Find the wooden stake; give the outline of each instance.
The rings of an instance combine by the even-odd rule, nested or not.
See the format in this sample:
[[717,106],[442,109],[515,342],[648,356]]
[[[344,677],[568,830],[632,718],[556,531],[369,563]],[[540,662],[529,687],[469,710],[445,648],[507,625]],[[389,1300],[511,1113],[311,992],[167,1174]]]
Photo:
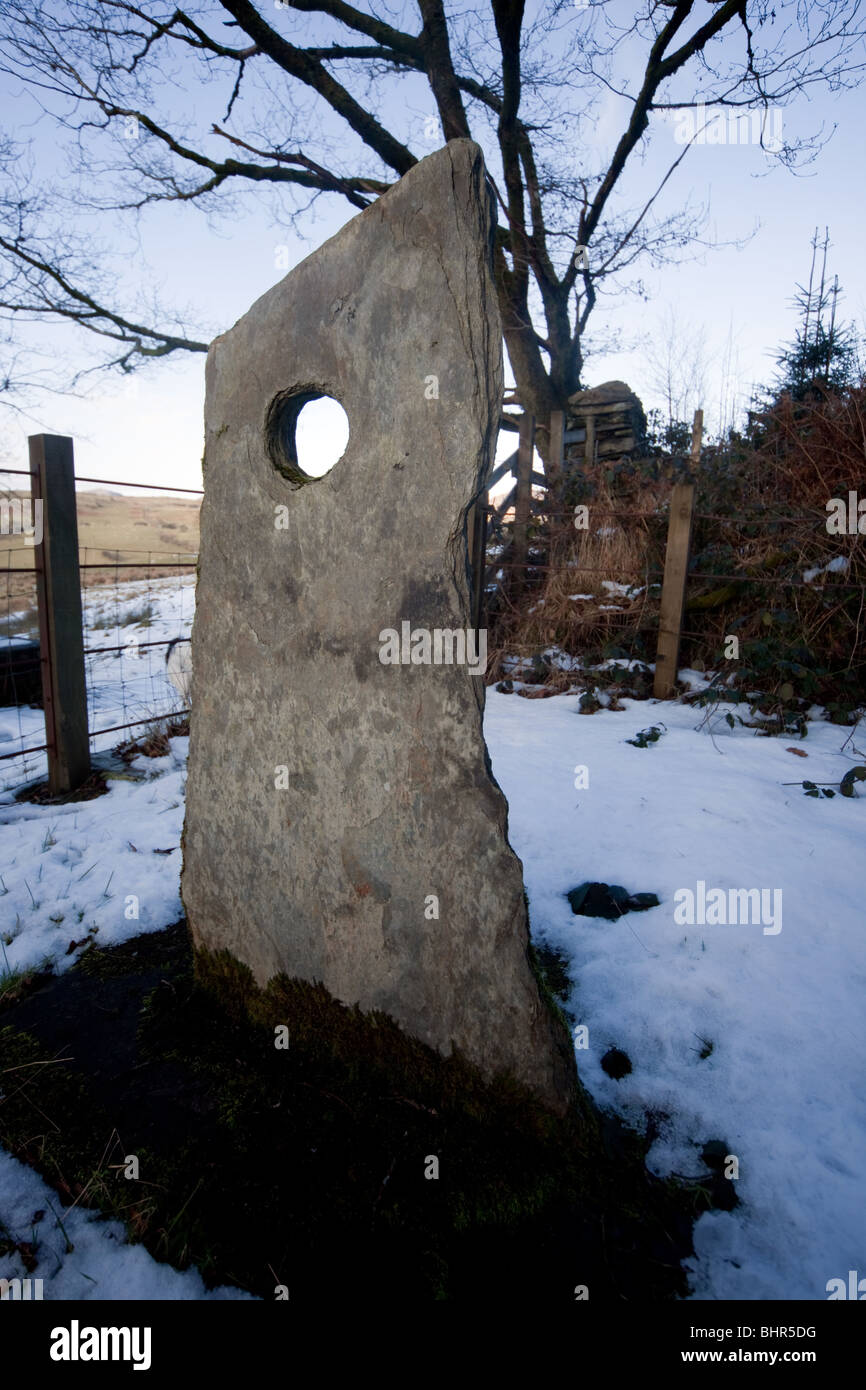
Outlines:
[[515,518],[513,528],[513,550],[514,576],[513,589],[518,594],[525,584],[525,568],[528,551],[528,526],[531,510],[532,464],[534,445],[534,417],[527,412],[520,417],[519,442],[516,471]]
[[42,505],[42,540],[35,548],[43,694],[50,791],[57,796],[75,789],[90,776],[90,764],[74,470],[73,439],[49,434],[29,437],[31,488],[35,514],[37,501]]
[[550,415],[549,460],[546,469],[549,491],[553,497],[558,495],[558,489],[562,476],[564,464],[564,448],[565,414],[563,410],[553,410]]
[[[654,698],[665,699],[674,693],[678,670],[680,638],[687,580],[695,495],[695,484],[691,482],[674,484],[671,499],[660,612],[654,684]],[[704,412],[696,410],[694,418],[690,458],[693,474],[697,469],[700,457]]]

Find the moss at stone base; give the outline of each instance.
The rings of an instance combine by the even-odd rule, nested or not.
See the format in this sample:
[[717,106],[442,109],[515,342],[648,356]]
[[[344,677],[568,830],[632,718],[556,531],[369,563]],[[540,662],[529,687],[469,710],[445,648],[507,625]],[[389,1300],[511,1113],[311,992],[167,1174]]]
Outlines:
[[572,986],[567,971],[567,961],[561,953],[548,945],[543,944],[530,946],[532,966],[541,987],[547,994],[551,1009],[556,1011],[563,1027],[568,1031],[569,1025],[562,1006],[568,999]]
[[[234,1283],[270,1300],[277,1282],[288,1285],[291,1299],[331,1303],[339,1290],[357,1301],[395,1302],[572,1299],[575,1284],[588,1284],[591,1299],[667,1299],[686,1292],[680,1261],[689,1251],[695,1197],[647,1175],[642,1141],[583,1100],[563,1122],[511,1083],[486,1084],[461,1057],[447,1059],[407,1037],[390,1019],[345,1008],[316,985],[276,980],[263,992],[231,957],[200,956],[195,965],[181,924],[169,933],[138,941],[71,971],[5,1013],[4,1066],[24,1067],[25,1088],[9,1088],[0,1111],[0,1141],[58,1185],[65,1202],[79,1195],[124,1220],[157,1258],[197,1265],[209,1283]],[[133,1152],[141,1157],[140,1184],[108,1166]],[[275,1048],[275,1025],[290,1028],[288,1050]],[[64,1065],[28,1066],[60,1055],[76,1059]],[[103,1154],[114,1130],[119,1135],[117,1153]]]
[[[334,998],[324,985],[278,974],[261,990],[248,967],[227,950],[213,952],[199,945],[194,951],[196,977],[236,1022],[245,1019],[271,1029],[290,1020],[297,1039],[329,1050],[332,1057],[351,1067],[360,1056],[367,1064],[400,1078],[402,1086],[432,1086],[439,1094],[460,1094],[462,1107],[469,1112],[475,1105],[479,1115],[502,1100],[524,1109],[526,1119],[551,1125],[553,1118],[543,1103],[515,1079],[501,1075],[493,1085],[486,1082],[473,1064],[456,1050],[449,1059],[407,1034],[393,1018],[382,1012],[348,1008]],[[579,1119],[582,1126],[594,1124],[594,1110],[578,1080],[569,1022],[547,979],[553,951],[540,951],[527,940],[527,963],[537,985],[542,1006],[550,1020],[550,1043],[559,1055],[560,1073],[570,1091],[569,1108],[572,1120]],[[523,899],[529,933],[529,901],[524,888]]]
[[[346,1006],[334,998],[324,985],[282,975],[274,976],[263,990],[256,983],[250,969],[227,951],[195,950],[195,971],[198,984],[210,993],[235,1022],[247,1021],[272,1033],[279,1024],[289,1027],[291,1048],[316,1051],[341,1068],[350,1084],[358,1082],[395,1089],[419,1102],[435,1100],[439,1109],[457,1108],[461,1113],[481,1119],[507,1111],[516,1121],[541,1135],[555,1133],[561,1123],[524,1085],[506,1075],[489,1082],[457,1049],[448,1059],[404,1031],[388,1014]],[[530,948],[532,965],[545,1005],[568,1046],[567,1020],[548,989]],[[575,1096],[576,1117],[584,1124],[593,1117],[581,1090]]]
[[[685,1278],[673,1264],[690,1249],[690,1226],[696,1214],[689,1196],[650,1177],[644,1165],[645,1142],[610,1117],[602,1117],[580,1085],[568,1116],[559,1119],[516,1081],[503,1077],[489,1083],[460,1053],[446,1058],[406,1034],[388,1015],[343,1006],[321,985],[277,975],[260,989],[248,968],[227,952],[195,952],[196,980],[238,1024],[249,1022],[271,1049],[276,1026],[287,1026],[295,1064],[305,1066],[315,1056],[315,1066],[339,1073],[339,1096],[351,1096],[355,1114],[371,1124],[384,1096],[395,1096],[419,1116],[428,1115],[429,1153],[437,1153],[450,1166],[444,1215],[449,1239],[460,1235],[463,1250],[479,1248],[479,1257],[513,1269],[516,1250],[522,1248],[529,1269],[545,1250],[554,1263],[544,1275],[536,1271],[529,1282],[552,1275],[556,1259],[592,1265],[602,1254],[607,1239],[623,1240],[635,1258],[626,1282],[640,1288],[645,1242],[654,1250],[648,1283],[662,1299],[685,1291]],[[529,961],[556,1026],[570,1045],[567,1019],[550,989],[532,945]],[[606,1289],[617,1255],[604,1252]],[[495,1231],[508,1238],[510,1254],[498,1248]],[[454,1297],[455,1264],[446,1261],[451,1292]]]

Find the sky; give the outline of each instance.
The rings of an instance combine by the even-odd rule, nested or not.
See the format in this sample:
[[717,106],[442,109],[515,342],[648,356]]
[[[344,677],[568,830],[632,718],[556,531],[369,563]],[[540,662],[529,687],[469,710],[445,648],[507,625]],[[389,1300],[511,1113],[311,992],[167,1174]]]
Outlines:
[[[866,293],[863,282],[862,90],[834,92],[815,86],[773,118],[783,120],[785,139],[822,132],[829,140],[813,163],[793,174],[753,143],[694,144],[672,176],[658,205],[669,212],[689,201],[708,208],[702,239],[718,248],[688,247],[679,264],[642,271],[644,295],[602,300],[592,323],[603,336],[619,332],[622,346],[590,358],[585,373],[586,385],[622,378],[638,393],[647,409],[662,404],[651,360],[674,330],[677,351],[688,357],[703,334],[707,363],[702,401],[711,430],[733,402],[742,410],[756,385],[773,377],[773,351],[793,334],[797,319],[792,300],[796,285],[807,277],[814,229],[830,228],[830,274],[838,274],[843,293],[842,316],[866,325]],[[125,300],[144,316],[151,296],[185,308],[192,335],[207,338],[230,327],[258,297],[355,214],[344,199],[319,199],[300,225],[290,225],[273,206],[246,197],[224,215],[210,220],[193,206],[173,204],[146,209],[136,227],[129,218],[70,212],[74,225],[123,255],[118,271]],[[74,436],[79,475],[189,487],[201,484],[204,354],[178,354],[130,378],[90,377],[83,400],[52,394],[37,399],[23,416],[0,408],[0,453],[9,466],[26,466],[26,435],[43,431]],[[0,76],[2,128],[31,143],[33,165],[40,179],[70,189],[62,138],[18,80]],[[683,149],[674,121],[657,116],[623,183],[623,206],[639,208]],[[573,152],[565,145],[563,163],[578,173],[608,157],[622,128],[627,102],[604,90],[589,122],[575,123]],[[425,125],[433,108],[424,80],[412,76],[383,101],[383,116],[420,156],[442,143]],[[214,81],[202,86],[197,72],[183,59],[165,99],[171,112],[204,130],[224,116],[226,87]],[[23,331],[37,336],[64,376],[84,362],[85,343],[79,329],[61,325]],[[600,23],[590,6],[565,6],[548,48],[555,56],[582,27]],[[306,126],[339,143],[344,127],[307,101],[295,116],[294,138],[301,143]],[[311,428],[324,451],[341,447],[345,425],[324,413]],[[271,22],[331,39],[298,15],[276,13]],[[621,20],[635,9],[627,0],[611,0],[609,8]],[[625,53],[621,81],[634,88],[634,60]],[[500,455],[513,449],[512,435],[501,440]],[[687,82],[679,91],[693,98],[701,93]],[[418,27],[413,11],[402,18],[406,28]],[[567,100],[580,97],[577,81]],[[734,55],[742,38],[729,40]]]

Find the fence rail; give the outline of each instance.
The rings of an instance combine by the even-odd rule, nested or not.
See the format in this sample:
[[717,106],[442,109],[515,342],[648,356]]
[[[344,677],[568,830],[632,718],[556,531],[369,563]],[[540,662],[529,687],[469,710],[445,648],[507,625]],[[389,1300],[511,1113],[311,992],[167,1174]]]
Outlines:
[[[76,483],[84,482],[109,486],[127,487],[168,492],[175,492],[203,496],[203,490],[184,488],[163,484],[151,484],[110,479],[92,478],[76,475]],[[30,478],[30,470],[0,468],[0,474],[5,475],[23,476]]]

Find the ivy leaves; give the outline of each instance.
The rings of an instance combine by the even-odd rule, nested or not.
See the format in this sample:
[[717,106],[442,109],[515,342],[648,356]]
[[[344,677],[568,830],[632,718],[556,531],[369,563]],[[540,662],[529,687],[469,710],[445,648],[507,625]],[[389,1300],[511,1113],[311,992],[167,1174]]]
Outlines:
[[822,797],[830,799],[836,795],[831,786],[837,786],[841,795],[850,798],[856,797],[855,784],[866,780],[866,766],[860,765],[850,769],[844,776],[839,784],[819,784],[806,780],[801,783],[807,796],[817,799]]

